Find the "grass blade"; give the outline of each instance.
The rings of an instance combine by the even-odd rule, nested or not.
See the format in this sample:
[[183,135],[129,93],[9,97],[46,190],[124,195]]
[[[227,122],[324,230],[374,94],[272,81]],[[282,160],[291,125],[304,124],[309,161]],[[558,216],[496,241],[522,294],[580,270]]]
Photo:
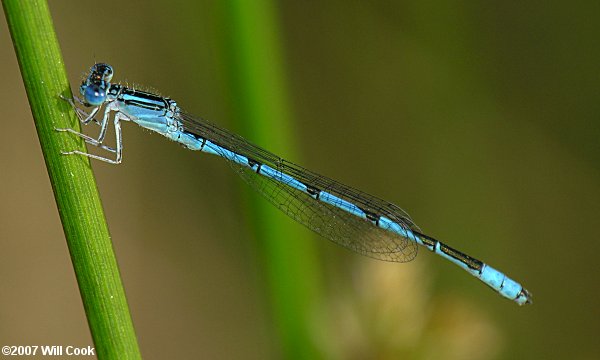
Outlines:
[[118,269],[100,199],[88,158],[78,156],[62,156],[61,151],[77,149],[84,151],[83,141],[67,134],[55,132],[55,128],[78,128],[78,122],[70,106],[58,98],[59,94],[70,96],[70,90],[59,45],[54,30],[47,2],[43,0],[3,0],[3,6],[28,97],[49,176],[62,223],[98,359],[137,359],[141,358]]

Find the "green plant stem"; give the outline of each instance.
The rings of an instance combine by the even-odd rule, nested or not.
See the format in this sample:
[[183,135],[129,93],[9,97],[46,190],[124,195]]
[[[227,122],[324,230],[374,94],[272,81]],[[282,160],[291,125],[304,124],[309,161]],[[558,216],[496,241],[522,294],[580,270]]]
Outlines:
[[[277,13],[272,0],[243,1],[230,0],[221,2],[224,28],[226,32],[226,53],[227,73],[229,77],[236,121],[240,132],[258,144],[268,144],[269,149],[293,157],[296,161],[292,121],[290,114],[284,68],[281,54]],[[321,285],[319,265],[314,244],[304,231],[300,232],[300,226],[282,215],[263,199],[254,196],[248,212],[263,255],[262,259],[267,278],[271,306],[276,328],[281,341],[281,349],[285,359],[317,359],[321,357],[316,341],[315,331],[316,305],[320,298]]]
[[58,42],[54,30],[47,3],[43,0],[2,0],[3,6],[28,97],[49,176],[62,223],[98,359],[137,359],[141,358],[110,238],[101,203],[89,161],[86,157],[61,155],[61,151],[77,149],[84,151],[83,142],[68,134],[56,132],[56,128],[78,128],[79,124],[70,105],[59,99],[58,95],[71,96],[70,90]]

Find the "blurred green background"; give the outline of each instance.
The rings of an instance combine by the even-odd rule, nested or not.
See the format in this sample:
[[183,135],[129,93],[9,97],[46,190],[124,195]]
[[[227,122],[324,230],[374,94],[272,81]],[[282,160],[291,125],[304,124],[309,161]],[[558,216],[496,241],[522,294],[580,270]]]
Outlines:
[[[303,265],[314,286],[307,286],[313,300],[307,312],[300,301],[287,307],[304,314],[310,343],[322,357],[337,359],[564,359],[596,359],[600,357],[599,273],[595,261],[600,248],[596,233],[600,211],[599,83],[600,5],[596,2],[566,4],[486,2],[400,2],[374,1],[280,2],[274,8],[273,38],[279,53],[262,52],[244,35],[236,41],[248,41],[248,51],[268,63],[281,56],[278,87],[293,124],[284,125],[296,144],[290,147],[265,135],[279,133],[275,122],[259,134],[241,119],[245,106],[233,39],[232,6],[218,1],[131,2],[53,1],[50,6],[73,87],[94,61],[110,62],[115,68],[115,80],[156,90],[175,99],[187,111],[207,118],[292,161],[402,206],[425,232],[496,267],[524,284],[534,294],[534,305],[522,308],[502,298],[456,267],[424,251],[409,264],[389,264],[357,256],[318,237],[275,211],[270,215],[293,231],[280,241],[307,244],[316,254],[301,254],[288,260]],[[128,123],[124,125],[124,164],[117,167],[95,161],[94,165],[142,352],[146,359],[180,358],[257,359],[289,357],[282,340],[287,329],[273,306],[269,257],[264,255],[264,239],[250,227],[261,220],[247,200],[255,198],[222,160],[189,151]],[[3,255],[0,265],[0,345],[90,345],[91,339],[7,28],[2,21],[0,48],[1,99],[5,126],[0,135],[0,235]],[[255,27],[270,17],[258,12]],[[284,287],[294,289],[302,284],[286,283]]]

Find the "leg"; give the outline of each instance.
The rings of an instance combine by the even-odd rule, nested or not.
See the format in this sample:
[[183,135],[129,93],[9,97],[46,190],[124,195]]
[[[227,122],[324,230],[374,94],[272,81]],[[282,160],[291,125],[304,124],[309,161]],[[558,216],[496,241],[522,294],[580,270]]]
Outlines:
[[61,99],[68,102],[72,106],[76,113],[80,121],[86,126],[90,121],[94,121],[96,124],[100,124],[94,117],[98,112],[100,107],[96,107],[89,113],[76,106],[74,99],[81,105],[85,105],[83,101],[78,97],[74,97],[73,99],[69,98],[59,95]]
[[[111,111],[110,107],[105,107],[104,115],[102,120],[100,123],[101,129],[98,138],[96,139],[74,130],[69,128],[57,128],[54,130],[61,132],[69,132],[78,136],[84,139],[88,143],[95,146],[114,152],[114,150],[106,146],[102,145],[102,143],[106,135],[107,128],[109,115]],[[89,115],[86,119],[81,121],[84,125],[90,122],[93,117],[98,111],[101,107],[96,107]]]
[[87,143],[91,145],[95,146],[113,153],[117,152],[116,151],[116,150],[99,142],[98,141],[98,140],[84,134],[80,133],[77,132],[72,129],[68,128],[64,129],[55,129],[58,131],[71,133],[80,137]]
[[116,142],[116,149],[109,148],[101,143],[106,132],[106,127],[109,111],[105,110],[105,115],[102,122],[103,130],[101,134],[102,139],[97,140],[80,133],[78,133],[71,129],[62,129],[75,134],[83,138],[87,143],[110,151],[116,153],[116,159],[114,160],[100,156],[86,153],[76,150],[68,152],[62,152],[63,155],[69,155],[76,154],[99,160],[113,164],[120,164],[122,160],[122,133],[120,124],[121,116],[120,112],[115,112],[114,119],[114,123]]

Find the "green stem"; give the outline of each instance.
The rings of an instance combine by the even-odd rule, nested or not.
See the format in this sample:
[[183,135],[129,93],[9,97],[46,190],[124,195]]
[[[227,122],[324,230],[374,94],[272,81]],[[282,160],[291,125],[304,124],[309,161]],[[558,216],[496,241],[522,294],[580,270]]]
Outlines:
[[[268,148],[296,159],[291,112],[288,99],[279,33],[277,12],[272,0],[243,1],[230,0],[221,2],[224,27],[226,31],[226,61],[236,120],[241,133],[258,144],[269,144]],[[317,253],[311,238],[298,224],[286,218],[263,199],[254,197],[248,212],[254,232],[259,240],[275,324],[281,343],[280,349],[286,359],[317,359],[322,356],[316,343],[316,306],[320,298],[321,282]]]
[[2,0],[3,6],[16,53],[55,198],[62,223],[97,355],[99,359],[137,359],[141,358],[118,269],[101,203],[89,161],[86,157],[61,155],[61,151],[77,149],[84,151],[83,141],[67,134],[56,132],[55,128],[78,128],[79,124],[70,105],[59,99],[58,95],[71,96],[70,89],[61,54],[46,0]]

